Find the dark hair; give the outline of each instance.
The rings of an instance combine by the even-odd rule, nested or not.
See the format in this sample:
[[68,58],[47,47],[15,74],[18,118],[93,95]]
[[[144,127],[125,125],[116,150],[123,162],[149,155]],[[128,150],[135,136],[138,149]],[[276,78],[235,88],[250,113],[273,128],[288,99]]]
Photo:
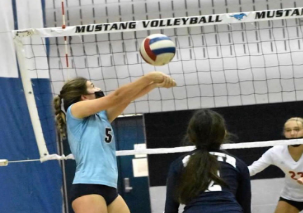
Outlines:
[[72,80],[66,82],[62,88],[59,95],[54,98],[53,103],[55,111],[55,116],[57,128],[62,138],[66,138],[66,120],[65,113],[63,112],[61,107],[62,103],[62,99],[63,99],[63,103],[65,112],[66,112],[69,106],[81,100],[81,95],[87,94],[87,79],[80,77],[79,77]]
[[227,185],[218,175],[219,164],[215,156],[209,154],[209,151],[214,151],[219,150],[221,145],[225,140],[226,131],[225,122],[221,115],[211,110],[203,109],[195,112],[195,113],[190,120],[188,125],[186,138],[196,146],[196,150],[190,157],[182,173],[178,187],[177,195],[180,203],[186,204],[196,197],[202,192],[206,190],[212,181],[216,184],[223,186]]

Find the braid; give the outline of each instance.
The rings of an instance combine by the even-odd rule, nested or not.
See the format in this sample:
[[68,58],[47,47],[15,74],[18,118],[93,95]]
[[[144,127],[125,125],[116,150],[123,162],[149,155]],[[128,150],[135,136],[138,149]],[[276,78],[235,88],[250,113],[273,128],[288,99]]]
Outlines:
[[[87,79],[80,77],[73,79],[66,82],[63,86],[61,90],[59,95],[54,98],[53,103],[54,108],[55,112],[55,117],[57,130],[60,134],[62,140],[67,138],[67,130],[66,132],[67,126],[65,113],[66,111],[67,112],[68,107],[75,103],[79,101],[81,101],[81,95],[83,94],[87,94]],[[65,112],[61,109],[63,104]]]
[[61,106],[61,99],[60,95],[58,96],[56,96],[53,101],[55,112],[55,117],[57,129],[59,132],[62,139],[65,139],[67,134],[66,131],[66,117],[64,112],[62,111]]

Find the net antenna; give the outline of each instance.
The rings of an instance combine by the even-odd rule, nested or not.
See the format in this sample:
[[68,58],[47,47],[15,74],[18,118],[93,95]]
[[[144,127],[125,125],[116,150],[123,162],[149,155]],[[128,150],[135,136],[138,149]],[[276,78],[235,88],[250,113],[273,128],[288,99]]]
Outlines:
[[[66,28],[65,17],[65,13],[64,0],[61,0],[61,4],[62,16],[62,29],[65,29]],[[64,36],[65,50],[65,57],[66,67],[69,67],[68,52],[67,36]]]
[[[70,56],[72,63],[68,63],[72,66],[67,69],[72,71],[71,75],[79,74],[80,75],[85,74],[85,77],[89,77],[91,72],[100,72],[102,76],[96,80],[104,84],[105,92],[109,92],[116,88],[121,84],[124,84],[133,77],[138,77],[143,74],[141,70],[139,74],[133,75],[133,69],[127,68],[131,62],[123,63],[123,60],[116,60],[112,50],[114,41],[109,39],[107,40],[96,40],[94,35],[117,33],[123,33],[139,31],[149,31],[153,33],[158,30],[164,30],[178,28],[200,27],[216,25],[232,25],[248,23],[251,27],[258,22],[293,19],[298,19],[303,18],[303,8],[293,8],[235,13],[204,15],[145,20],[117,22],[94,24],[71,26],[66,26],[63,30],[62,27],[30,29],[13,31],[13,36],[15,43],[22,81],[31,119],[33,125],[39,151],[41,157],[48,155],[38,114],[30,76],[28,74],[28,66],[25,53],[24,41],[27,39],[39,38],[38,39],[61,37],[70,37],[74,36],[70,43]],[[191,96],[192,87],[195,86],[195,92],[200,90],[200,84],[190,85],[178,85],[179,87],[172,90],[174,93],[172,99],[164,99],[164,101],[170,101],[177,104],[166,104],[160,111],[182,110],[205,107],[204,100],[226,97],[230,98],[247,96],[252,95],[259,95],[257,90],[250,94],[244,92],[234,91],[236,94],[229,93],[227,88],[222,95],[217,93],[217,85],[222,83],[211,82],[203,86],[212,87],[212,93],[205,95],[200,92],[198,96],[202,101],[196,105],[192,105],[191,99],[196,97],[186,97],[184,101],[183,93],[178,93],[182,87]],[[189,54],[193,62],[189,62],[198,68],[197,61],[203,62],[210,58],[207,48],[209,47],[206,41],[203,30],[197,37],[202,36],[202,46],[197,46],[207,55],[202,58],[196,58],[196,54]],[[141,109],[137,112],[138,106],[126,112],[135,114],[144,113],[146,109],[155,108],[152,104],[158,104],[158,99],[154,100],[153,97],[141,104]],[[237,43],[232,38],[230,42],[226,44],[230,46],[230,51],[234,54],[229,58],[236,57],[235,44],[246,45],[247,39],[241,43]],[[52,62],[59,62],[59,68],[55,67],[56,71],[62,66],[61,59],[64,58],[58,53],[59,57],[46,62],[48,71],[50,70],[50,66],[54,66]],[[102,53],[96,56],[95,52],[100,52],[99,46],[105,47],[108,42],[110,52]],[[77,41],[77,38],[84,35],[86,44],[92,48],[90,49],[86,48],[82,43]],[[173,73],[174,70],[169,70],[180,79],[183,77],[182,81],[186,82],[184,75],[188,73]],[[267,92],[274,95],[290,91],[281,89],[278,91],[269,91],[267,87]],[[187,34],[188,52],[191,53],[195,50],[190,42]],[[299,29],[296,39],[301,42],[302,38],[301,26],[296,25]],[[140,68],[144,66],[137,57],[134,57],[135,65]],[[263,79],[259,80],[252,77],[249,81],[258,81],[266,84],[268,79]],[[63,82],[58,83],[57,76],[53,81],[58,87],[62,86]],[[112,76],[115,71],[123,77],[118,79]],[[101,73],[100,70],[105,70],[107,74],[111,74],[110,79]],[[178,52],[174,60],[183,60],[180,53]],[[81,50],[84,54],[80,57],[74,53]],[[247,79],[241,80],[238,80],[237,84],[246,83]],[[209,104],[206,107],[215,107],[224,105]],[[218,44],[215,47],[219,52],[222,45]],[[272,54],[277,54],[273,44],[272,46]],[[294,88],[295,92],[302,92],[303,90],[299,88]],[[227,81],[222,84],[228,84],[233,85],[236,83]],[[79,61],[83,61],[80,67],[75,67]],[[256,45],[259,49],[259,44],[263,40],[258,40]],[[88,66],[90,60],[95,66]],[[295,63],[286,66],[293,68]],[[296,96],[295,101],[303,97]],[[189,73],[198,75],[196,71]],[[155,111],[151,110],[147,112],[159,111],[159,107]],[[224,56],[220,56],[219,59],[223,60]],[[63,78],[68,74],[62,73]],[[121,51],[117,55],[121,58]],[[218,71],[225,71],[225,67]],[[50,71],[48,77],[53,76]],[[242,29],[243,33],[250,34]],[[105,64],[103,58],[108,60]],[[183,42],[175,42],[178,45]],[[95,53],[89,53],[92,49]],[[252,67],[256,69],[260,69],[260,67]],[[114,82],[110,86],[108,82]],[[181,102],[187,103],[181,106]],[[235,105],[228,102],[227,105]],[[288,45],[284,38],[283,42]],[[58,92],[55,87],[54,93]],[[100,44],[94,42],[105,42]],[[251,68],[243,68],[242,70],[249,69]],[[288,77],[282,80],[287,81]],[[162,96],[161,92],[157,97]],[[213,34],[218,34],[216,30]],[[224,31],[229,33],[234,31]],[[127,55],[124,51],[122,55]],[[261,91],[260,95],[265,95]],[[299,81],[293,84],[299,84]],[[280,99],[274,99],[275,102]],[[254,28],[255,31],[260,29]],[[274,66],[280,67],[279,64]],[[75,44],[75,48],[71,47]],[[129,73],[125,73],[126,69]],[[61,75],[57,71],[57,75]],[[240,104],[244,103],[240,100]],[[47,54],[44,54],[45,59]],[[248,103],[253,105],[253,102]],[[202,73],[204,71],[198,70]],[[84,73],[88,71],[89,74]],[[124,67],[118,67],[123,65]]]

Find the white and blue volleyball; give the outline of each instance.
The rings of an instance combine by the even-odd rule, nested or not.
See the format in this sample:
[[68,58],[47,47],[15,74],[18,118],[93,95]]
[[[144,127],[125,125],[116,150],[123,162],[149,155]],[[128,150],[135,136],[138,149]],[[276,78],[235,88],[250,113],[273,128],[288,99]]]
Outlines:
[[175,44],[170,38],[165,35],[161,34],[152,34],[144,39],[141,44],[140,49],[140,53],[145,62],[155,66],[161,66],[166,64],[170,62],[173,58],[175,54],[176,50]]

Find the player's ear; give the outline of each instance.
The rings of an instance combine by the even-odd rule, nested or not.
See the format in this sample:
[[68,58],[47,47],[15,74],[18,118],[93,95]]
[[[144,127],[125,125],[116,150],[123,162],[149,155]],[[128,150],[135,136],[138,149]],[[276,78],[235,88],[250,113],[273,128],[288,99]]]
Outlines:
[[86,95],[81,95],[81,101],[85,100],[89,100],[88,99]]

